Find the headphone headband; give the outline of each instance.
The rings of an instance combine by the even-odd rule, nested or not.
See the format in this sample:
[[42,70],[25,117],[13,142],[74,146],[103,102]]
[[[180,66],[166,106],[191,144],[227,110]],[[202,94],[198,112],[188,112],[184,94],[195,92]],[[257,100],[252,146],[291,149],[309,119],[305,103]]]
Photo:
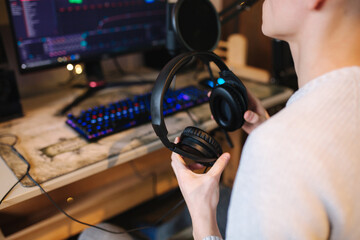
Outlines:
[[164,122],[163,107],[163,100],[166,93],[174,77],[180,68],[187,64],[193,57],[201,57],[216,64],[220,70],[220,71],[229,70],[225,63],[215,54],[211,52],[187,52],[177,56],[171,60],[164,66],[156,80],[153,90],[152,89],[151,102],[152,125],[156,134],[161,140],[165,146],[172,150],[175,148],[175,144],[170,142],[167,136],[168,132]]

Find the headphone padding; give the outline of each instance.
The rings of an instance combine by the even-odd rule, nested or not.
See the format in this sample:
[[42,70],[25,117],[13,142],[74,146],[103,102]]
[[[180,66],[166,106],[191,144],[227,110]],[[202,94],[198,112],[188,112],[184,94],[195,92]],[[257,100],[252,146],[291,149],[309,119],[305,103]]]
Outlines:
[[232,86],[232,87],[236,88],[236,89],[245,101],[247,107],[247,92],[245,86],[241,83],[237,82],[241,80],[235,81],[237,80],[226,80],[226,82],[225,83]]
[[187,137],[194,138],[192,137],[197,137],[205,141],[206,143],[206,147],[213,152],[214,156],[212,157],[218,158],[222,153],[222,149],[220,145],[214,138],[204,131],[198,128],[191,126],[185,128],[181,136],[181,138]]
[[[244,122],[243,115],[247,109],[247,105],[241,90],[237,85],[225,82],[224,84],[217,87],[213,90],[211,96],[210,100],[210,104],[211,110],[215,120],[218,124],[220,126],[226,130],[231,131],[238,129],[242,126]],[[222,117],[220,112],[221,108],[219,98],[230,100],[232,101],[226,101],[230,108],[231,114],[229,121],[224,121]],[[229,94],[231,97],[230,99]]]

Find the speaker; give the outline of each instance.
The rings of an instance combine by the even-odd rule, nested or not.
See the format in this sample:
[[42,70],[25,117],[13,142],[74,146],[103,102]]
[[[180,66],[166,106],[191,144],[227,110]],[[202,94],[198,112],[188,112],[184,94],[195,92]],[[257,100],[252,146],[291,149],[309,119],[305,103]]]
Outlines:
[[20,98],[17,86],[14,72],[10,70],[0,70],[0,122],[9,120],[14,118],[23,116],[21,103],[20,102]]
[[248,107],[247,90],[241,81],[232,73],[221,59],[215,54],[211,52],[189,52],[178,55],[167,63],[160,72],[153,88],[151,99],[151,116],[153,129],[164,145],[172,151],[191,159],[206,166],[211,166],[222,153],[221,145],[210,135],[201,129],[191,126],[187,127],[180,136],[180,142],[176,144],[171,142],[167,137],[167,130],[164,119],[163,110],[164,96],[177,72],[195,57],[201,58],[203,61],[214,62],[220,68],[218,83],[213,89],[210,98],[210,108],[214,119],[221,128],[227,131],[233,131],[240,128],[244,122],[243,116]]

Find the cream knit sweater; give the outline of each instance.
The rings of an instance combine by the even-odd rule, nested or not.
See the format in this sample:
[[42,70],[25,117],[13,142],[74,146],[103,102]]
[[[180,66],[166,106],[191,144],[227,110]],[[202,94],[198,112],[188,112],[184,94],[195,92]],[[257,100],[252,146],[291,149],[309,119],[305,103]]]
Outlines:
[[311,81],[296,92],[289,100],[285,109],[274,116],[251,133],[245,144],[232,194],[228,217],[226,240],[257,239],[337,239],[341,240],[352,239],[360,239],[360,66],[344,68],[330,72]]

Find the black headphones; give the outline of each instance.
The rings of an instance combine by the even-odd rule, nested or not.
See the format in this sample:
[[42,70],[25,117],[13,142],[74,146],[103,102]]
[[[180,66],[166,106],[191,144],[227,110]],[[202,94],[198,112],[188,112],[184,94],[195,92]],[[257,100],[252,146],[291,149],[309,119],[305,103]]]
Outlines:
[[248,102],[246,89],[242,82],[231,72],[223,61],[215,54],[211,52],[188,52],[179,55],[169,61],[160,72],[157,78],[152,92],[151,101],[151,116],[153,129],[164,145],[172,151],[207,166],[212,166],[217,159],[223,153],[220,144],[214,138],[204,131],[198,128],[191,126],[187,127],[180,136],[180,142],[176,144],[169,141],[167,137],[168,132],[164,122],[163,107],[164,96],[178,70],[189,62],[194,57],[198,57],[209,62],[214,62],[220,70],[220,78],[224,80],[223,84],[215,86],[212,90],[210,98],[210,108],[214,119],[220,127],[227,131],[233,131],[240,128],[244,122],[243,116],[247,108]]

